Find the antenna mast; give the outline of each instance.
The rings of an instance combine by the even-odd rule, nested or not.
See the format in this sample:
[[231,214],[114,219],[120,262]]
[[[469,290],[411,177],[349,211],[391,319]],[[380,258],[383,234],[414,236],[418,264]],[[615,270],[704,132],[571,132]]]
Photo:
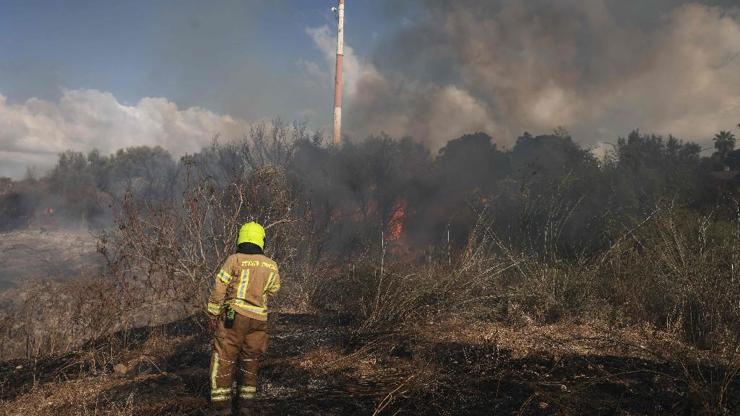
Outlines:
[[333,130],[333,141],[334,145],[341,145],[342,90],[343,60],[344,50],[344,10],[345,0],[338,0],[338,5],[335,9],[338,21],[337,32],[337,47],[336,58],[335,81],[334,111]]

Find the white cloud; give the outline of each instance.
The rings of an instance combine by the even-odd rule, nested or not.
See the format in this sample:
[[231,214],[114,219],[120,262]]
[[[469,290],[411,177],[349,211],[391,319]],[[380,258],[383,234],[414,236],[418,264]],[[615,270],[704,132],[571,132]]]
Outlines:
[[173,103],[164,98],[143,98],[135,105],[123,105],[111,93],[94,90],[65,90],[58,102],[49,101],[33,98],[18,104],[9,103],[5,97],[0,94],[0,175],[17,177],[25,172],[25,165],[33,165],[45,168],[53,164],[57,154],[66,150],[87,151],[97,148],[105,154],[129,146],[160,145],[175,155],[196,152],[218,135],[226,139],[237,137],[248,131],[250,125],[244,120],[214,113],[199,107],[180,109]]

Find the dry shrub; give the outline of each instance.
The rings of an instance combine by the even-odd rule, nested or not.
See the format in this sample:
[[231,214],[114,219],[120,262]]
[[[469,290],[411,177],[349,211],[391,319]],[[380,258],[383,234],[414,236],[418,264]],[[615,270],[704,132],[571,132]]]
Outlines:
[[677,333],[686,341],[701,348],[714,349],[735,348],[740,340],[740,283],[737,273],[740,257],[740,237],[737,226],[725,221],[715,221],[709,216],[701,216],[668,206],[658,210],[649,222],[613,247],[603,258],[597,270],[601,297],[609,302],[629,322],[646,322]]
[[376,261],[368,261],[351,267],[345,275],[337,279],[336,291],[351,301],[343,306],[363,320],[358,332],[383,331],[415,321],[422,314],[477,314],[517,324],[537,323],[552,323],[564,318],[581,316],[592,309],[594,301],[593,267],[586,260],[568,261],[553,258],[551,251],[546,255],[529,254],[516,249],[495,233],[493,221],[483,212],[478,215],[465,246],[453,252],[449,247],[439,248],[436,256],[429,256],[425,262],[387,254],[384,248]]
[[[506,295],[505,316],[509,323],[520,324],[534,323],[543,324],[549,324],[569,319],[577,319],[584,316],[593,310],[593,294],[591,282],[592,274],[590,270],[582,265],[563,264],[551,265],[532,258],[525,258],[520,265],[516,276],[512,276],[504,291]],[[512,285],[511,280],[518,281]]]
[[740,286],[736,272],[740,255],[740,229],[736,225],[693,214],[665,205],[658,209],[635,229],[629,231],[601,256],[572,260],[536,257],[517,252],[491,233],[490,223],[482,216],[471,234],[467,246],[447,262],[389,262],[382,251],[378,261],[368,264],[341,279],[346,285],[337,289],[356,302],[344,305],[362,320],[355,333],[362,336],[383,334],[392,331],[412,337],[416,322],[431,315],[462,316],[475,308],[503,310],[502,314],[492,314],[495,318],[518,324],[551,323],[565,319],[599,321],[613,325],[645,325],[683,340],[684,349],[654,351],[655,355],[682,366],[684,379],[698,408],[705,414],[727,415],[728,397],[740,369]]
[[357,329],[357,334],[370,334],[397,329],[428,314],[457,313],[499,298],[500,277],[507,271],[519,266],[521,259],[498,251],[498,241],[492,232],[490,222],[482,214],[471,232],[467,245],[456,255],[438,255],[434,261],[419,262],[398,260],[388,261],[387,244],[383,242],[378,262],[370,261],[351,268],[349,273],[341,279],[337,287],[351,302],[344,305],[360,317],[362,322]]
[[267,253],[282,259],[289,258],[296,248],[291,239],[290,226],[295,220],[292,215],[292,200],[284,172],[277,168],[262,167],[252,171],[238,182],[221,185],[207,177],[193,178],[187,182],[181,204],[172,203],[140,206],[137,201],[127,200],[118,221],[118,230],[108,237],[108,252],[111,268],[128,299],[148,304],[161,303],[163,307],[180,308],[185,315],[202,308],[213,278],[226,257],[233,253],[236,235],[241,224],[250,220],[260,221],[268,228],[279,225],[271,230]]
[[[740,371],[740,283],[737,273],[740,256],[740,224],[713,219],[711,215],[700,215],[670,206],[659,208],[645,225],[617,244],[604,257],[597,271],[602,297],[622,319],[629,323],[649,323],[657,328],[674,334],[688,344],[683,349],[658,352],[662,357],[680,364],[685,381],[702,414],[713,415],[730,414],[727,404],[731,389]],[[709,352],[711,358],[697,358],[694,348]]]
[[93,276],[65,282],[39,281],[31,283],[22,289],[17,290],[15,304],[12,308],[7,309],[3,318],[1,355],[5,358],[23,357],[36,359],[47,356],[61,354],[76,350],[86,341],[97,339],[114,331],[123,329],[124,324],[120,318],[123,314],[123,306],[117,294],[116,287],[109,281]]

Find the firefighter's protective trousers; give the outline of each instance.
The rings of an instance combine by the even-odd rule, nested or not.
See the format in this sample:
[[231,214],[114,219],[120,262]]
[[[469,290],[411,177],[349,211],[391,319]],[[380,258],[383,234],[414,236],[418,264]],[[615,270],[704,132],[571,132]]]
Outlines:
[[[231,408],[232,394],[236,393],[237,399],[242,406],[255,398],[260,355],[266,351],[268,339],[267,330],[267,322],[236,314],[232,328],[225,328],[223,320],[220,321],[214,340],[210,372],[211,402],[215,408]],[[236,375],[237,390],[232,392],[232,386]]]

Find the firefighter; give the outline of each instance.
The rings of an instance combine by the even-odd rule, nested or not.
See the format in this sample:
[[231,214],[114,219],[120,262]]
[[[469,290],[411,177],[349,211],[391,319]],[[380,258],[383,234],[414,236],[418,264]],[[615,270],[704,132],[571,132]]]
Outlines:
[[[257,386],[258,358],[266,351],[268,339],[267,328],[268,311],[267,306],[267,298],[277,293],[280,288],[280,278],[276,262],[264,255],[265,231],[263,227],[254,221],[243,225],[240,229],[237,241],[237,252],[229,256],[215,278],[215,283],[207,304],[207,311],[211,319],[211,327],[214,332],[213,350],[209,376],[211,407],[211,415],[231,415],[232,399],[236,400],[241,415],[249,415],[253,413],[252,405]],[[236,390],[232,389],[235,373],[237,384]]]

